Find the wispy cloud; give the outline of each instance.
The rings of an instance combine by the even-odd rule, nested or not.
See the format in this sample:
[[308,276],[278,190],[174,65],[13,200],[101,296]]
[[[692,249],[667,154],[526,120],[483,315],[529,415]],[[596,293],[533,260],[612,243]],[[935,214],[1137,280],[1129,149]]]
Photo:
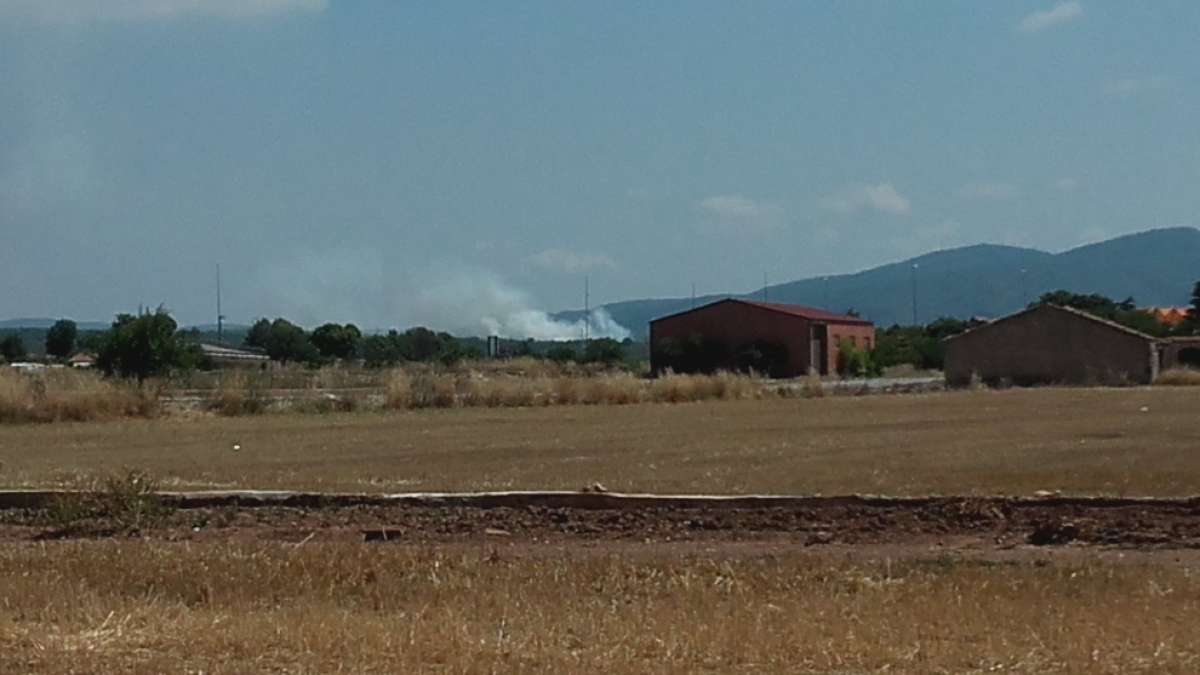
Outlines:
[[714,223],[728,229],[740,230],[771,229],[781,225],[784,214],[783,209],[776,205],[752,200],[739,195],[710,196],[696,204],[696,209]]
[[1076,1],[1062,3],[1049,10],[1037,11],[1025,16],[1016,28],[1018,32],[1029,34],[1040,32],[1057,25],[1072,21],[1080,17],[1084,12],[1083,4]]
[[990,200],[1004,200],[1013,198],[1016,194],[1016,190],[1013,186],[1003,183],[995,183],[984,182],[980,183],[970,183],[963,186],[958,193],[963,197],[971,199]]
[[1174,83],[1173,78],[1165,76],[1148,76],[1144,77],[1130,78],[1115,81],[1104,87],[1103,92],[1106,96],[1118,98],[1128,98],[1140,93],[1168,88]]
[[536,266],[549,271],[566,274],[572,274],[596,269],[615,268],[617,264],[607,255],[579,253],[560,249],[550,249],[528,257],[527,261]]
[[880,183],[875,185],[870,185],[854,188],[839,195],[822,200],[821,206],[831,211],[844,215],[851,215],[863,209],[870,209],[895,214],[902,214],[908,212],[911,208],[911,202],[899,193],[897,189],[889,183]]
[[252,18],[296,11],[321,11],[327,7],[327,0],[0,0],[0,18],[62,24],[85,23],[100,21],[142,21],[165,20],[187,17],[202,17],[222,19]]
[[1063,192],[1073,191],[1079,187],[1079,181],[1072,177],[1061,177],[1054,182],[1053,185],[1054,189]]

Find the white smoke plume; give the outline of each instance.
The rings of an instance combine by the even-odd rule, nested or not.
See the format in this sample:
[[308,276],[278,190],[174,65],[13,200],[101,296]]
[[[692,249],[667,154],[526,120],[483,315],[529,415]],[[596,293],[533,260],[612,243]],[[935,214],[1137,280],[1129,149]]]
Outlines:
[[[426,325],[462,335],[495,335],[511,339],[562,340],[581,339],[585,333],[585,321],[570,322],[556,321],[546,312],[534,308],[527,294],[502,282],[499,278],[485,272],[460,273],[452,278],[433,284],[418,292],[411,314],[416,324]],[[630,336],[630,332],[602,310],[592,311],[588,334],[592,337],[607,337],[622,340]]]
[[[556,321],[546,312],[536,308],[532,297],[489,272],[446,263],[427,273],[395,276],[376,251],[354,248],[296,252],[287,259],[266,265],[258,280],[259,291],[252,300],[257,316],[281,316],[311,327],[327,321],[352,322],[364,328],[405,328],[421,326],[462,336],[496,335],[509,339],[564,340],[582,339],[585,332],[585,321],[568,322]],[[631,333],[602,310],[594,310],[587,328],[590,337],[609,337],[623,341]]]

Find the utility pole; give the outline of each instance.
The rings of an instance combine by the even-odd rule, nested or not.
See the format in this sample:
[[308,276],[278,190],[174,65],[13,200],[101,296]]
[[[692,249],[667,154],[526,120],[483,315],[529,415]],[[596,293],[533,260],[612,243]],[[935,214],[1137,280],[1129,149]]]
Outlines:
[[917,287],[917,274],[918,264],[913,262],[912,267],[912,304],[913,326],[919,325],[918,318]]
[[1027,268],[1021,268],[1021,283],[1022,305],[1023,308],[1029,304],[1027,285]]
[[220,266],[218,262],[216,266],[216,293],[217,315],[217,321],[218,343],[223,344],[223,321],[224,317],[222,313],[221,296],[221,283]]
[[585,315],[584,338],[584,342],[587,343],[590,339],[590,302],[589,279],[586,275],[585,278]]
[[696,303],[696,286],[695,282],[692,282],[691,287],[691,308],[695,309]]
[[763,273],[763,300],[768,302],[768,276],[766,270]]
[[831,311],[830,307],[829,292],[829,276],[824,276],[823,281],[824,309],[827,311]]

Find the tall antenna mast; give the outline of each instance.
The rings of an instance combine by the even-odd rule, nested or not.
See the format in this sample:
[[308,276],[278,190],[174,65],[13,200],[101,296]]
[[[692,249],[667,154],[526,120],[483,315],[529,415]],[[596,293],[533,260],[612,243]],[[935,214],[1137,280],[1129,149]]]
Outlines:
[[587,342],[590,338],[590,303],[589,278],[585,275],[585,312],[584,341]]
[[768,300],[768,276],[766,270],[763,273],[763,300],[766,301]]
[[217,314],[217,339],[218,343],[223,343],[223,319],[225,318],[222,312],[221,297],[221,283],[220,266],[218,262],[216,266],[216,292]]

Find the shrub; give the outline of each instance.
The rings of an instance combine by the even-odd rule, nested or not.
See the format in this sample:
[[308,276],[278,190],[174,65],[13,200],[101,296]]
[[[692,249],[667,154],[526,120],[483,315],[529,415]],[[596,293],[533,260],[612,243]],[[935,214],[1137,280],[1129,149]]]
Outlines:
[[84,491],[72,491],[64,494],[47,506],[45,512],[48,520],[61,528],[73,527],[81,521],[92,520],[104,522],[119,531],[132,532],[165,526],[175,509],[164,502],[159,493],[158,484],[146,471],[129,470],[125,474],[108,478],[100,490]]
[[4,368],[0,373],[0,424],[29,423],[44,423],[66,421],[87,421],[120,417],[155,417],[161,412],[160,397],[162,389],[162,382],[152,381],[140,383],[106,381],[96,373],[65,369],[50,369],[35,373],[17,373]]
[[264,413],[271,402],[267,394],[265,378],[260,372],[248,373],[240,369],[222,373],[215,388],[208,397],[205,405],[209,410],[225,416],[255,415]]

